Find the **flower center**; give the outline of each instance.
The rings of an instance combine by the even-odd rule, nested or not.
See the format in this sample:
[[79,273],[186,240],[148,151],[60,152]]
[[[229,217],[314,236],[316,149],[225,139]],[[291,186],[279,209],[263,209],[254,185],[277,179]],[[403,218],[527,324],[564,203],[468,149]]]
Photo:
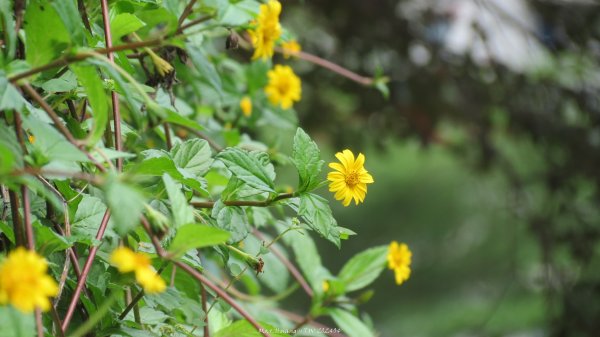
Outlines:
[[285,95],[289,92],[290,86],[290,84],[288,80],[286,79],[282,79],[278,84],[278,90],[281,96]]
[[345,178],[345,181],[348,186],[353,187],[359,183],[359,176],[357,172],[353,171],[352,171],[348,173]]

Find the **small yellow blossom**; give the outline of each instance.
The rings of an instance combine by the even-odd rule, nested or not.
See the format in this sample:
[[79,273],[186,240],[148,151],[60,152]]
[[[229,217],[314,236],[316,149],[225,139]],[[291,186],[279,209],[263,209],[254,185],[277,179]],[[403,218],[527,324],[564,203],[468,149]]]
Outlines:
[[388,267],[390,270],[394,270],[396,284],[399,285],[401,284],[409,278],[411,273],[410,264],[411,266],[412,253],[409,249],[407,245],[403,243],[399,244],[397,241],[392,241],[389,246],[388,251],[387,257],[388,263]]
[[330,285],[328,281],[327,280],[323,280],[322,285],[323,292],[328,292],[330,288]]
[[142,286],[147,293],[155,293],[164,291],[166,285],[164,281],[156,272],[152,266],[149,257],[143,254],[134,252],[130,249],[126,247],[119,247],[111,254],[110,261],[122,273],[135,272],[136,281]]
[[149,48],[145,48],[145,49],[148,53],[156,69],[160,76],[164,77],[166,75],[170,73],[174,70],[173,66],[168,62],[159,56]]
[[301,97],[301,80],[293,71],[289,66],[276,65],[273,70],[271,70],[267,73],[269,80],[267,87],[265,88],[265,92],[270,102],[275,105],[279,105],[284,109],[291,108],[294,102],[300,101]]
[[334,170],[328,174],[327,179],[331,182],[329,186],[329,191],[335,193],[335,198],[343,203],[344,206],[348,206],[353,198],[356,205],[364,201],[367,191],[367,184],[374,182],[373,178],[364,167],[365,157],[361,152],[355,160],[354,154],[350,150],[346,149],[341,152],[336,153],[336,157],[341,163],[332,162],[328,166]]
[[31,134],[29,136],[28,134],[28,139],[30,143],[30,144],[34,144],[36,140],[35,136]]
[[244,96],[240,102],[240,107],[244,116],[249,117],[251,116],[252,112],[252,102],[249,96]]
[[0,265],[0,304],[5,304],[9,303],[19,310],[25,313],[32,312],[36,307],[44,311],[49,311],[51,304],[49,298],[57,295],[58,291],[58,287],[55,281],[47,273],[48,266],[46,260],[35,252],[27,250],[23,247],[19,247],[11,252],[5,260]]
[[291,40],[289,41],[283,42],[281,45],[283,52],[284,58],[289,58],[290,56],[294,56],[299,52],[301,51],[301,47],[299,43],[295,40]]
[[253,30],[248,31],[254,48],[254,53],[252,59],[256,59],[260,58],[265,59],[272,57],[274,50],[275,43],[281,35],[281,26],[279,22],[279,16],[281,12],[281,4],[277,1],[271,0],[267,3],[261,5],[259,14],[255,22],[256,26]]

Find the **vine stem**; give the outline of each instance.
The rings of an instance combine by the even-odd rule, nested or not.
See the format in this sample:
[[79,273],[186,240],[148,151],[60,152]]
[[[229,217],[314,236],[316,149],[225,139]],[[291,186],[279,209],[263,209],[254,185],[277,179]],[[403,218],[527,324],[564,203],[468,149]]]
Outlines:
[[[194,278],[215,292],[220,297],[230,305],[260,333],[265,337],[271,337],[267,330],[262,327],[255,319],[232,298],[223,290],[209,280],[203,275],[196,270],[181,261],[173,261],[174,264]],[[153,234],[148,221],[145,217],[142,216],[141,221],[143,227],[150,237],[157,254],[164,259],[169,259],[169,255],[162,247],[159,241]]]
[[[98,250],[99,246],[93,246],[90,250],[90,252],[82,270],[81,274],[81,278],[79,279],[75,289],[61,328],[62,328],[63,332],[66,332],[71,320],[78,300],[88,275],[91,269],[91,266]],[[100,224],[96,237],[95,237],[99,242],[102,238],[106,229],[110,216],[110,211],[107,209]]]
[[[314,292],[308,284],[308,283],[297,268],[280,252],[277,248],[270,244],[267,248],[279,259],[290,272],[295,279],[296,279],[308,296],[312,298],[314,296]],[[253,233],[256,237],[265,242],[265,236],[257,230],[254,230]]]
[[[114,134],[115,146],[115,151],[122,151],[121,123],[120,104],[117,93],[116,91],[112,90],[111,94],[113,113]],[[110,62],[114,65],[114,54],[110,50],[113,46],[110,25],[110,20],[108,10],[108,4],[107,0],[101,0],[101,7],[104,27],[105,39],[105,43],[108,50],[106,54]],[[123,162],[123,157],[116,158],[118,172],[122,172]]]

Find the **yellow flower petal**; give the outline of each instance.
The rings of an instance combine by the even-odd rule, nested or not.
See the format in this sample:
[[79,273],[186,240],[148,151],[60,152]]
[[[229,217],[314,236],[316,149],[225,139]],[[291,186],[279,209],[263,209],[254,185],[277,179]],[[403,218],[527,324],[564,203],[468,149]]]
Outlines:
[[329,163],[329,167],[335,171],[328,172],[327,180],[331,182],[329,186],[329,192],[335,192],[335,199],[340,200],[344,206],[348,206],[353,199],[356,205],[363,203],[366,196],[368,183],[373,183],[373,178],[364,167],[365,160],[365,156],[361,153],[355,158],[354,154],[350,150],[346,149],[341,152],[336,153],[335,157],[341,162],[337,163],[335,162]]
[[394,270],[396,283],[399,285],[401,284],[409,278],[411,273],[410,267],[412,258],[412,253],[409,249],[407,245],[403,243],[399,245],[397,241],[392,241],[389,246],[387,258],[388,262],[388,269]]
[[276,65],[273,69],[268,72],[269,83],[264,90],[270,102],[274,105],[278,105],[284,109],[292,108],[294,102],[300,101],[301,97],[301,80],[293,71],[289,66]]
[[150,293],[158,293],[162,292],[166,289],[166,285],[164,280],[150,267],[140,268],[135,271],[136,281],[143,287],[145,292]]

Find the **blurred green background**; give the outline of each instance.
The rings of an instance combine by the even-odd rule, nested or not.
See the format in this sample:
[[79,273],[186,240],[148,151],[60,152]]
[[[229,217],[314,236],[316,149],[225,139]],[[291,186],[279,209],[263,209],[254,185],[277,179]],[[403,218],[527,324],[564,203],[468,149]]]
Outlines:
[[413,251],[413,274],[406,284],[395,286],[392,272],[387,270],[374,286],[376,294],[364,307],[383,336],[598,336],[600,332],[600,194],[598,188],[600,178],[600,7],[595,1],[456,0],[438,1],[334,0],[284,2],[283,22],[296,36],[305,50],[364,74],[389,76],[389,94],[370,87],[365,87],[304,61],[291,61],[303,80],[303,99],[297,108],[301,123],[326,149],[323,157],[333,162],[333,154],[347,147],[367,155],[366,168],[375,176],[364,205],[345,208],[332,199],[337,220],[360,235],[343,243],[341,252],[327,242],[319,242],[325,264],[336,273],[347,257],[368,247],[396,240],[407,243]]

